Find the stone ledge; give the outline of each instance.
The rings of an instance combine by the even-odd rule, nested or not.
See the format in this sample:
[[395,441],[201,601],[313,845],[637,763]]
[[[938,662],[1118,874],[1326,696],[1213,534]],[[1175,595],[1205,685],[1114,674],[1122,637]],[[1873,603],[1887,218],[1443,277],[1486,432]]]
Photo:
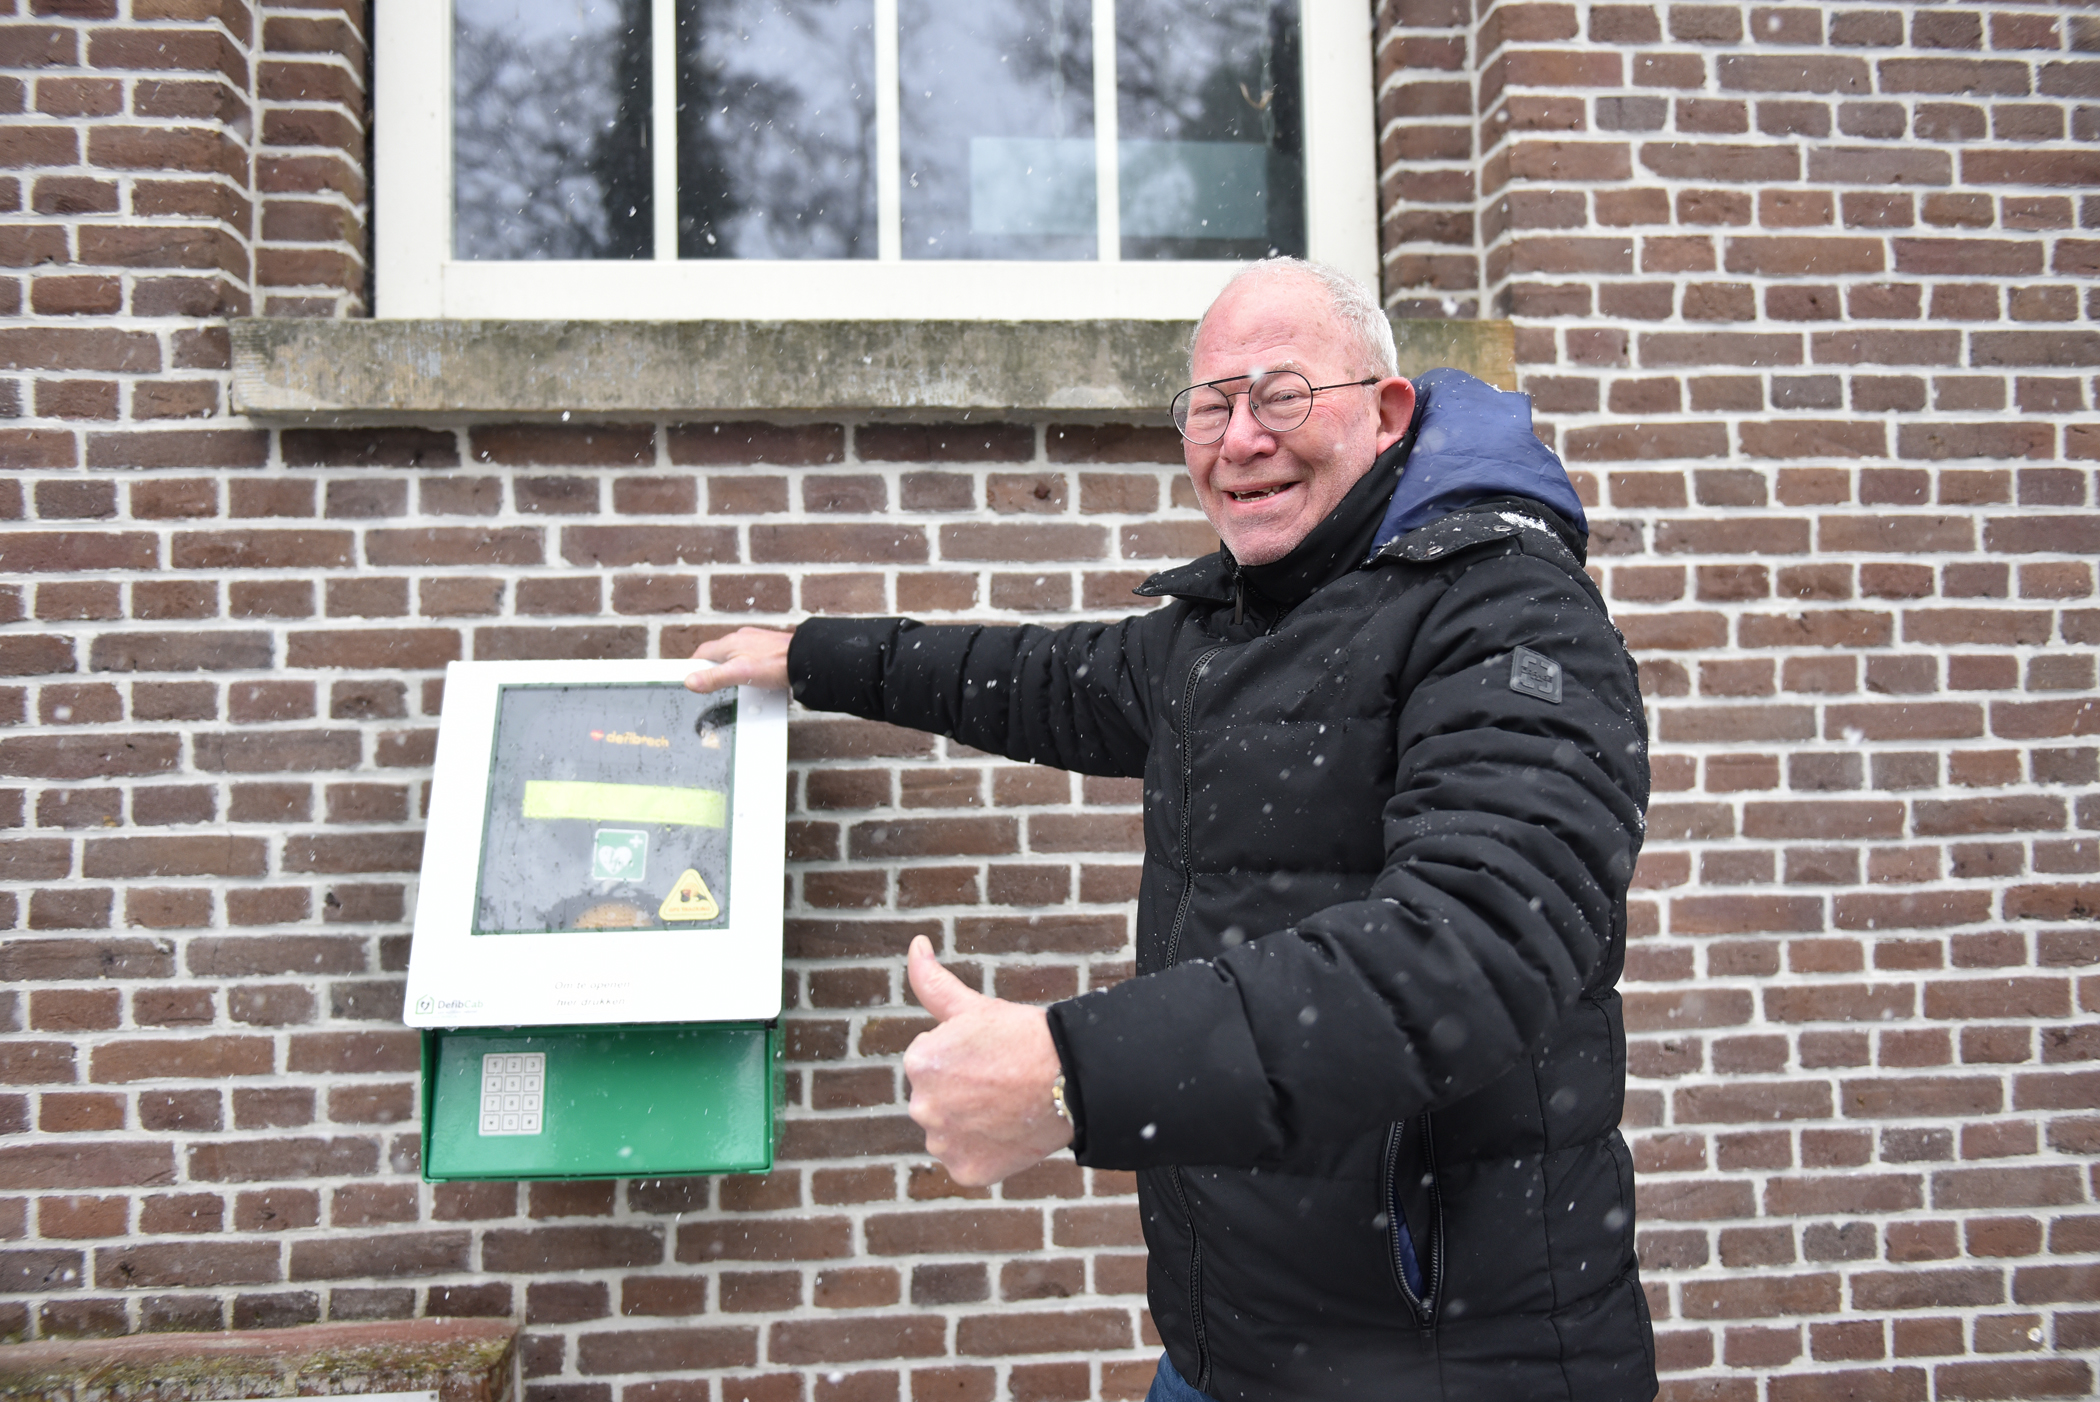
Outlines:
[[194,1402],[218,1399],[323,1396],[437,1390],[442,1402],[506,1402],[509,1396],[515,1326],[506,1321],[426,1319],[216,1333],[136,1335],[112,1339],[38,1342],[0,1347],[0,1397],[22,1402]]
[[[920,419],[962,414],[1164,423],[1166,402],[1184,381],[1188,323],[1129,320],[1061,322],[917,321],[723,321],[633,322],[250,319],[232,321],[234,412],[257,420],[310,423],[427,423],[457,418],[545,418],[566,412],[594,417],[863,415]],[[1450,364],[1510,390],[1515,387],[1513,326],[1509,322],[1394,319],[1403,374]]]

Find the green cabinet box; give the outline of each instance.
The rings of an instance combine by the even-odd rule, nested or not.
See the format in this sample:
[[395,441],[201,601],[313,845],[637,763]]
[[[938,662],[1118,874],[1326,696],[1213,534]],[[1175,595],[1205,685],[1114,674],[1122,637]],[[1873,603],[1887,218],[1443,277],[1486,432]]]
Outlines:
[[428,1181],[658,1177],[766,1171],[772,1166],[780,1092],[787,703],[784,693],[747,687],[697,695],[683,684],[698,663],[685,659],[458,661],[447,668],[402,1018],[422,1034],[422,1172]]
[[425,1029],[422,1043],[423,1175],[426,1180],[629,1178],[768,1171],[772,1165],[779,1092],[780,1038],[778,1022],[521,1028]]

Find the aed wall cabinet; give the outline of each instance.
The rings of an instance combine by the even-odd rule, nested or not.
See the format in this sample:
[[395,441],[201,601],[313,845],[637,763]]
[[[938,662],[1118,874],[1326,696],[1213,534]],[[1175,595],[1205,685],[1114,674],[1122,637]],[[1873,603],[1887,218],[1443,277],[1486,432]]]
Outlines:
[[447,671],[406,992],[406,1023],[423,1030],[423,1168],[426,1179],[627,1177],[766,1170],[771,1166],[781,1003],[786,751],[786,696],[749,687],[701,696],[684,688],[684,678],[705,664],[673,661],[453,662]]

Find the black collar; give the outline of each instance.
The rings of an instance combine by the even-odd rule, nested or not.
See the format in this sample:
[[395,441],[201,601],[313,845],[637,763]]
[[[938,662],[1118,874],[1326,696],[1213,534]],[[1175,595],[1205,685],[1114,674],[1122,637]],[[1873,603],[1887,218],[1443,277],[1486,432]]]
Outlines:
[[1306,600],[1312,593],[1364,563],[1399,479],[1399,469],[1412,440],[1404,437],[1382,453],[1331,512],[1287,556],[1263,566],[1239,566],[1241,577],[1257,595],[1287,611]]
[[1289,611],[1317,590],[1364,564],[1414,438],[1411,432],[1382,453],[1333,510],[1286,556],[1262,566],[1241,566],[1226,549],[1153,576],[1135,591],[1139,596],[1154,597],[1165,595],[1221,603],[1234,602],[1238,594],[1252,595],[1268,612]]

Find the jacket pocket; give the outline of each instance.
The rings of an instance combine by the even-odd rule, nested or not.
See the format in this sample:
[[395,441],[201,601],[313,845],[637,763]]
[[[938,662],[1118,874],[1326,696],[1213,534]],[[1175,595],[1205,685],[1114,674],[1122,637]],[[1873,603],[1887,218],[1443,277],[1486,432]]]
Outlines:
[[1444,1265],[1444,1234],[1429,1115],[1425,1112],[1412,1120],[1393,1123],[1388,1130],[1383,1178],[1383,1210],[1387,1218],[1387,1252],[1395,1286],[1421,1329],[1434,1328]]

